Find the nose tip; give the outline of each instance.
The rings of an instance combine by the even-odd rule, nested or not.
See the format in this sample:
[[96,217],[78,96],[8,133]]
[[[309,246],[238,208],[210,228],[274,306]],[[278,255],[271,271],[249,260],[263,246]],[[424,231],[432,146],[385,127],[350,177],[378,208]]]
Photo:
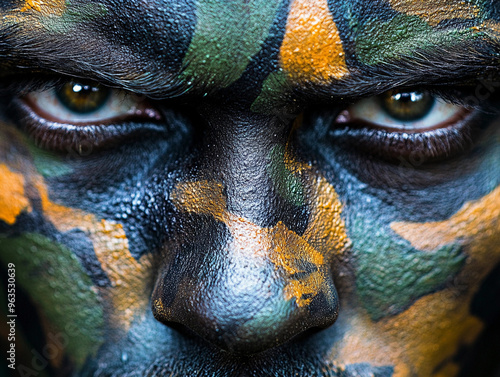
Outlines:
[[274,271],[260,271],[253,266],[236,266],[232,265],[232,271],[217,277],[212,276],[203,284],[190,284],[190,290],[186,285],[181,293],[177,289],[176,299],[171,300],[173,285],[168,282],[168,273],[164,278],[162,283],[158,284],[155,290],[153,302],[153,311],[156,319],[168,325],[180,324],[207,341],[228,352],[243,355],[255,354],[280,345],[311,329],[328,327],[336,320],[338,308],[336,290],[332,287],[330,298],[322,294],[318,294],[305,304],[299,305],[295,299],[287,297],[282,285],[276,283]]
[[168,325],[175,323],[183,325],[202,338],[224,350],[237,354],[250,355],[278,346],[311,329],[328,327],[337,319],[338,299],[328,265],[318,253],[293,232],[289,231],[284,224],[278,223],[275,227],[264,229],[248,222],[234,220],[230,225],[230,230],[225,241],[220,240],[214,244],[188,243],[163,270],[157,281],[153,296],[153,311],[156,319]]

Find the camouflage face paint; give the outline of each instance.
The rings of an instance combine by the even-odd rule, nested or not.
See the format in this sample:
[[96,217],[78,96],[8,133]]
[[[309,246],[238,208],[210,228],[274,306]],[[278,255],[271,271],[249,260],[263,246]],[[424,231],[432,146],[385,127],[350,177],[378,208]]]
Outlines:
[[46,1],[36,0],[26,0],[23,6],[10,15],[6,16],[6,20],[10,21],[14,24],[22,23],[26,23],[38,28],[42,28],[51,33],[57,33],[64,34],[69,33],[76,24],[96,19],[105,15],[107,11],[106,6],[100,2],[88,4],[80,4],[74,1],[58,0],[50,0]]
[[[9,225],[18,226],[20,215],[31,215],[39,211],[62,234],[68,234],[75,230],[83,231],[92,243],[96,257],[111,283],[110,287],[95,287],[73,252],[65,246],[41,234],[29,233],[8,236],[0,232],[1,258],[4,264],[12,263],[21,267],[18,278],[19,285],[32,294],[33,301],[41,307],[41,314],[47,322],[45,329],[46,334],[62,334],[68,343],[63,346],[77,367],[81,367],[89,355],[94,355],[104,336],[104,317],[113,328],[126,332],[133,321],[142,315],[148,306],[147,292],[151,289],[152,280],[147,276],[152,267],[152,259],[150,255],[145,256],[138,262],[130,255],[127,238],[121,224],[103,219],[99,220],[91,214],[55,203],[49,197],[49,190],[43,177],[34,170],[29,154],[34,148],[18,132],[2,129],[2,151],[7,151],[14,146],[19,150],[25,150],[26,160],[19,159],[12,167],[0,163],[0,187],[4,188],[0,193],[1,212],[0,219]],[[40,279],[49,283],[44,285],[39,284]],[[60,356],[64,354],[59,344]],[[55,175],[64,174],[64,169]],[[0,157],[5,162],[5,156]]]
[[[286,283],[283,289],[284,298],[288,301],[294,298],[296,304],[300,307],[308,305],[315,296],[322,292],[328,297],[332,296],[330,279],[326,268],[331,262],[333,253],[340,253],[345,249],[349,242],[345,233],[343,221],[340,217],[341,207],[332,186],[323,179],[314,177],[311,173],[306,173],[310,189],[310,197],[315,198],[312,204],[311,220],[302,237],[287,228],[282,222],[278,222],[274,228],[262,228],[246,219],[238,217],[228,212],[222,186],[214,182],[191,182],[179,184],[171,195],[174,205],[181,210],[193,213],[210,215],[227,226],[235,242],[232,248],[236,252],[253,252],[255,257],[261,259],[260,264],[265,264],[267,258],[280,270]],[[298,279],[293,276],[306,276]]]
[[371,23],[366,24],[364,28],[357,34],[356,41],[356,50],[361,62],[370,65],[378,64],[388,60],[397,59],[406,56],[410,56],[416,50],[421,48],[428,49],[438,49],[448,48],[461,40],[465,41],[479,36],[476,28],[455,28],[439,30],[435,30],[423,20],[416,16],[399,15],[389,21],[381,23],[375,20]]
[[[31,350],[57,345],[51,334],[70,335],[69,324],[80,328],[44,373],[54,376],[72,368],[75,375],[241,377],[245,376],[392,377],[437,377],[494,376],[498,344],[500,260],[498,230],[498,57],[500,53],[500,10],[495,2],[479,0],[427,1],[368,0],[214,1],[16,0],[0,3],[0,237],[1,266],[14,262],[18,267],[19,294],[40,321],[25,331],[28,364]],[[45,78],[65,81],[73,76],[143,95],[159,117],[153,120],[132,109],[121,117],[83,122],[66,112],[64,120],[23,96],[32,90],[29,77],[44,81],[35,87],[48,88]],[[380,94],[393,89],[409,94],[431,88],[432,97],[453,98],[454,119],[432,108],[421,120],[422,128],[409,129],[410,119],[400,129],[374,123],[380,116],[397,123],[382,105],[362,120],[346,119],[362,97],[380,105]],[[81,155],[82,138],[92,143],[90,154]],[[56,95],[51,104],[66,106]],[[473,102],[477,111],[458,104]]]
[[283,68],[293,80],[300,83],[313,82],[325,83],[335,79],[340,79],[349,74],[346,64],[344,52],[339,34],[326,0],[312,1],[294,0],[291,6],[285,35],[280,51],[281,64]]
[[64,13],[66,9],[66,0],[51,0],[47,1],[41,0],[26,0],[25,3],[20,10],[20,12],[36,12],[40,13],[43,17],[56,16],[61,17]]
[[[17,281],[20,286],[31,294],[35,304],[39,307],[46,322],[45,333],[65,339],[66,345],[62,344],[57,347],[60,359],[66,352],[70,357],[77,367],[81,367],[87,358],[95,355],[99,345],[103,343],[104,327],[102,303],[97,290],[82,268],[74,254],[64,246],[41,235],[28,233],[17,237],[6,237],[0,234],[0,242],[2,246],[1,260],[4,264],[13,263],[18,267]],[[60,367],[57,359],[51,359],[56,367]],[[46,283],[40,285],[41,280]]]
[[24,187],[25,182],[23,176],[12,171],[5,165],[0,165],[0,191],[2,194],[0,197],[0,219],[8,224],[13,225],[21,212],[28,210],[30,210],[30,204],[25,196]]
[[455,19],[476,19],[481,17],[481,10],[479,5],[480,1],[472,0],[436,1],[410,1],[390,0],[389,2],[393,9],[404,14],[415,16],[417,16],[426,21],[430,26],[436,26],[443,21]]
[[280,5],[278,1],[253,0],[248,2],[232,1],[222,3],[211,0],[202,0],[197,3],[197,21],[196,28],[183,64],[186,68],[183,72],[183,77],[189,81],[196,81],[203,86],[210,86],[215,85],[221,88],[227,87],[241,76],[255,54],[258,53],[266,37]]

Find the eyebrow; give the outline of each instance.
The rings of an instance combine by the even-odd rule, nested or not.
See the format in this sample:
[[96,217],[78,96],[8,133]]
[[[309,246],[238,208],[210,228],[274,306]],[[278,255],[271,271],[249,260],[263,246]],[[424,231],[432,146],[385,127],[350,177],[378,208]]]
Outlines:
[[312,94],[330,102],[332,97],[356,100],[363,97],[377,95],[395,88],[423,88],[470,87],[482,82],[494,82],[500,84],[500,39],[483,38],[479,40],[470,40],[460,41],[449,47],[437,45],[427,49],[419,49],[412,51],[408,54],[370,66],[362,65],[351,67],[351,76],[345,79],[332,82],[326,85],[310,84],[304,89],[298,91],[306,96]]
[[[128,50],[127,46],[117,46],[105,39],[91,39],[88,35],[85,43],[81,44],[44,34],[28,37],[19,26],[0,27],[0,67],[14,75],[20,72],[43,72],[90,79],[156,98],[168,98],[177,97],[188,92],[192,89],[180,76],[180,68],[176,62],[170,66],[165,61],[161,65],[149,59],[146,53],[139,55]],[[396,87],[435,85],[452,85],[469,84],[480,79],[498,78],[500,70],[500,40],[492,38],[478,38],[471,40],[463,40],[447,47],[437,45],[426,49],[418,49],[396,58],[371,65],[354,63],[349,65],[350,74],[347,78],[322,84],[312,83],[299,86],[299,91],[303,93],[324,96],[325,98],[342,97],[354,98],[378,94]]]
[[117,87],[154,97],[175,97],[186,91],[185,83],[178,78],[178,69],[160,66],[155,62],[137,54],[125,46],[117,46],[102,38],[92,38],[88,35],[82,36],[82,41],[76,42],[70,38],[56,37],[41,33],[37,35],[27,35],[19,25],[12,25],[5,28],[0,28],[0,66],[3,70],[0,77],[11,76],[32,72],[37,74],[42,73],[46,75],[63,75],[94,80],[110,86]]

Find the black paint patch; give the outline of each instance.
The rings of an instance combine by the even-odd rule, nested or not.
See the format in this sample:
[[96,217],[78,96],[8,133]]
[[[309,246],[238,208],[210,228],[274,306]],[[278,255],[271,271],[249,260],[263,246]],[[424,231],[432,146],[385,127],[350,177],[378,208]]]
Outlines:
[[[20,285],[16,283],[15,292],[15,312],[18,316],[14,319],[16,323],[16,338],[19,340],[16,355],[16,368],[20,365],[24,365],[30,368],[34,352],[43,356],[43,349],[46,343],[46,337],[42,330],[41,321],[36,308],[30,297]],[[6,267],[0,264],[0,288],[3,292],[7,292],[5,283],[7,283],[8,277]],[[25,354],[20,346],[23,342],[21,336],[25,339],[27,346],[31,348],[31,354]],[[59,376],[49,364],[44,369],[48,376]],[[7,338],[2,337],[2,340],[0,341],[1,349],[7,349],[8,343]],[[13,374],[8,374],[5,376],[18,376],[19,374],[13,373],[11,369],[5,369]],[[5,316],[2,320],[10,320],[10,318],[5,319]],[[22,268],[22,266],[16,266],[16,268]],[[1,312],[3,313],[3,307]]]
[[164,267],[163,281],[159,282],[161,289],[162,302],[165,307],[169,307],[176,304],[182,305],[182,292],[187,290],[188,292],[194,288],[192,286],[183,288],[182,284],[190,284],[192,277],[195,283],[198,279],[205,280],[201,277],[208,279],[210,275],[210,271],[217,271],[221,268],[216,264],[223,260],[221,256],[224,252],[223,248],[230,235],[225,225],[212,218],[211,216],[193,216],[187,215],[187,217],[200,219],[194,224],[188,222],[183,227],[183,231],[175,236],[176,237],[171,244],[180,246],[177,250],[172,250],[166,245],[164,252],[164,259],[168,261],[168,266]]
[[484,281],[478,291],[475,295],[471,304],[471,313],[487,323],[500,322],[500,263],[495,268]]
[[18,5],[19,5],[19,0],[2,0],[1,4],[0,5],[0,11],[6,12],[14,8]]
[[[49,237],[54,238],[54,234],[57,234],[57,230],[52,224],[47,221],[39,211],[35,209],[34,211],[30,213],[23,212],[16,218],[16,224],[10,225],[0,220],[0,233],[8,236],[9,237],[14,237],[19,236],[25,233],[37,233]],[[36,209],[36,200],[32,204]]]
[[485,328],[480,336],[472,346],[463,346],[454,357],[454,361],[462,365],[461,373],[459,377],[479,376],[484,377],[498,377],[495,372],[500,371],[499,349],[500,351],[500,263],[484,281],[473,299],[471,306],[471,314],[478,317],[485,322]]
[[88,238],[83,231],[76,229],[65,233],[58,237],[57,238],[58,242],[68,247],[77,257],[85,272],[91,279],[94,284],[99,287],[106,287],[111,285],[110,281],[103,269],[95,254],[92,243]]
[[380,22],[388,21],[400,14],[392,8],[388,2],[383,0],[372,0],[368,2],[365,0],[353,0],[349,1],[337,0],[328,0],[328,7],[333,16],[342,41],[343,47],[345,53],[346,61],[348,67],[361,66],[356,57],[356,46],[355,37],[359,30],[363,28],[366,23],[371,22],[375,19]]
[[104,34],[109,41],[131,51],[141,57],[143,61],[147,60],[153,63],[156,70],[163,70],[177,74],[182,69],[182,62],[187,51],[196,25],[196,3],[192,0],[170,1],[123,1],[110,0],[103,2],[107,6],[108,12],[102,20],[90,25],[98,34]]

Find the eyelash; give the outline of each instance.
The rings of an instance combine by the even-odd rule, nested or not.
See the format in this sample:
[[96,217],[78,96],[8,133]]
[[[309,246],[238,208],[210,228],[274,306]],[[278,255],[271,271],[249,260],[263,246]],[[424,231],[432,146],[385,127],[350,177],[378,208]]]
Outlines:
[[325,135],[328,144],[337,146],[343,149],[348,153],[356,153],[364,155],[368,158],[373,157],[393,163],[400,163],[409,159],[424,164],[449,159],[473,147],[481,133],[481,124],[487,124],[489,119],[493,119],[500,112],[494,107],[497,101],[493,98],[480,106],[469,106],[466,101],[467,95],[457,90],[453,93],[428,92],[446,102],[465,108],[463,114],[448,126],[416,132],[394,131],[388,130],[383,127],[361,121],[347,119],[340,122],[336,120],[345,110],[339,109],[336,114],[328,113],[323,110],[313,110],[309,116],[310,124],[319,124],[320,134]]
[[471,114],[458,123],[447,127],[418,133],[391,132],[377,128],[355,127],[333,128],[329,133],[329,137],[345,146],[353,147],[369,155],[391,161],[398,161],[409,158],[417,158],[423,161],[432,161],[449,158],[471,147],[475,138],[475,134],[471,122],[475,114]]
[[[36,78],[31,77],[21,82],[13,81],[0,87],[0,97],[7,94],[10,98],[14,98],[13,105],[21,120],[20,125],[38,147],[58,152],[75,151],[79,153],[90,148],[95,151],[114,147],[132,137],[148,134],[165,134],[167,130],[164,124],[152,122],[136,122],[132,119],[124,123],[108,124],[95,124],[78,126],[50,121],[37,114],[19,98],[31,92],[49,90],[58,88],[70,79],[66,77]],[[481,110],[475,109],[454,124],[447,127],[415,133],[393,132],[354,121],[340,123],[330,122],[329,137],[334,142],[385,160],[401,160],[415,155],[427,161],[448,158],[470,147],[474,141],[477,133],[473,125]],[[466,95],[459,90],[448,90],[442,93],[430,90],[429,93],[444,98],[446,102],[464,106]]]
[[114,122],[76,125],[49,120],[37,114],[22,98],[32,92],[37,92],[55,90],[59,88],[70,79],[65,77],[57,78],[50,77],[46,78],[29,78],[19,82],[12,80],[0,88],[0,98],[6,98],[10,103],[10,109],[14,114],[13,118],[20,119],[19,126],[33,141],[37,147],[55,152],[75,152],[83,156],[100,150],[112,148],[130,139],[148,135],[165,135],[168,130],[160,116],[152,117],[147,117],[148,122],[136,122],[141,118],[140,114],[129,116],[126,122],[122,122],[118,118]]
[[148,133],[165,134],[166,130],[163,125],[151,123],[137,123],[131,122],[116,124],[77,126],[69,124],[64,124],[48,121],[38,116],[25,105],[19,104],[20,112],[24,114],[22,125],[23,129],[30,137],[34,142],[37,147],[56,152],[64,152],[75,151],[81,155],[90,154],[90,151],[94,152],[114,147],[129,139],[133,136],[140,136]]

